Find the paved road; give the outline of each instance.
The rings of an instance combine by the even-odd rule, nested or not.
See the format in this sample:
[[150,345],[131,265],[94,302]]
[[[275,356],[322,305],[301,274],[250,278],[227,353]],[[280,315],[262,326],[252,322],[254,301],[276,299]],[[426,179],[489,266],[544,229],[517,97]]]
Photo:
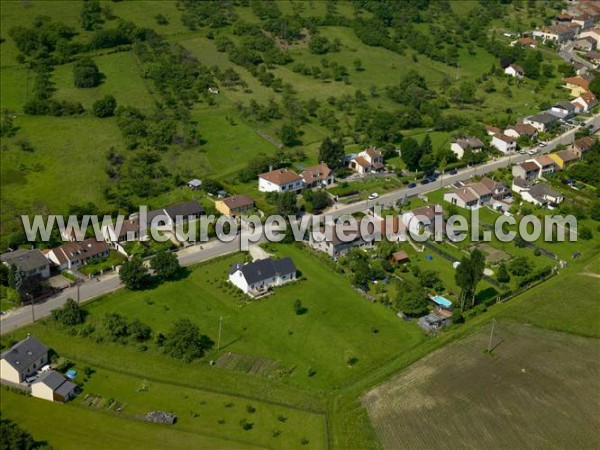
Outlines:
[[[405,195],[414,196],[430,192],[459,181],[465,181],[475,175],[482,175],[496,170],[503,167],[529,159],[531,155],[510,155],[475,167],[463,169],[455,175],[442,175],[436,182],[425,185],[419,185],[412,189],[404,188],[383,195],[377,200],[378,204],[388,205],[403,199]],[[178,257],[182,266],[188,266],[224,255],[236,252],[240,249],[240,236],[228,243],[215,240],[203,245],[195,245],[184,249],[178,252]],[[79,299],[83,303],[122,287],[117,274],[108,274],[96,280],[89,280],[80,286]],[[0,319],[0,334],[4,334],[31,323],[33,320],[32,309],[29,305],[12,311]],[[57,296],[34,306],[33,311],[36,320],[48,316],[52,310],[63,305],[68,298],[77,299],[77,288],[69,288]],[[367,206],[366,202],[362,201],[354,204],[341,206],[328,212],[335,217],[364,210]],[[574,140],[575,128],[549,142],[543,153],[549,152],[560,144],[569,144]],[[600,113],[586,121],[586,125],[593,124],[594,131],[600,128]],[[248,230],[242,233],[248,236]],[[259,241],[265,241],[264,237]]]
[[[350,214],[365,210],[369,206],[376,204],[388,206],[402,200],[405,196],[412,197],[430,192],[439,188],[453,184],[460,181],[465,181],[475,175],[482,175],[513,164],[522,162],[534,156],[527,154],[516,154],[502,157],[477,166],[461,169],[456,175],[445,174],[440,176],[435,182],[424,185],[419,184],[413,189],[405,188],[396,190],[380,196],[377,200],[369,201],[362,201],[347,205],[337,205],[337,208],[332,208],[326,213],[336,217],[346,214]],[[540,153],[548,153],[553,150],[559,145],[567,145],[573,142],[577,128],[573,128],[560,136],[548,142],[547,146],[538,152]],[[593,125],[593,131],[600,129],[600,114],[596,114],[585,122],[585,125]]]
[[[40,319],[48,316],[52,310],[62,306],[68,298],[78,299],[77,288],[73,287],[63,291],[58,295],[34,306],[32,311],[32,306],[25,306],[11,311],[0,319],[0,334],[5,334]],[[176,253],[182,266],[189,266],[221,256],[236,252],[240,249],[240,236],[230,242],[222,242],[215,240],[205,244],[190,246]],[[79,300],[83,303],[116,290],[123,286],[117,274],[113,273],[95,279],[89,280],[79,286]],[[247,236],[248,232],[242,232]]]
[[571,41],[565,45],[558,51],[558,55],[562,58],[570,65],[571,61],[577,62],[589,68],[590,69],[594,69],[594,65],[590,62],[579,56],[575,51],[575,41]]

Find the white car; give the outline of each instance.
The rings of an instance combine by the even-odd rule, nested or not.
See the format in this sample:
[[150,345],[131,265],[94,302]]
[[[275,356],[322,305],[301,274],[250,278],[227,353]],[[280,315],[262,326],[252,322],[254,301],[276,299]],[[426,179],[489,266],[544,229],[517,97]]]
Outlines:
[[543,141],[541,141],[538,146],[541,148],[543,148],[547,146],[547,142]]
[[533,150],[529,150],[527,153],[530,155],[533,155],[537,153],[536,150],[532,149]]
[[379,198],[379,194],[377,193],[373,193],[368,196],[369,201],[370,200],[374,200],[378,198]]

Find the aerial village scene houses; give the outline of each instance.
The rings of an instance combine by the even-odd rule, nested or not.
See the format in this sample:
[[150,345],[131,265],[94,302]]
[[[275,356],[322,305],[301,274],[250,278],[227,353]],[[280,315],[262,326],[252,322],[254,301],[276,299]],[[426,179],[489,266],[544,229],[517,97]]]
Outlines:
[[[460,9],[431,0],[397,9],[397,2],[171,2],[146,3],[148,16],[136,14],[139,2],[84,0],[74,14],[68,1],[49,19],[43,14],[2,34],[11,69],[28,89],[22,105],[2,111],[3,142],[2,164],[20,164],[18,172],[9,167],[7,186],[33,198],[10,206],[4,217],[100,217],[101,225],[55,227],[49,239],[11,230],[0,255],[0,375],[2,423],[33,448],[155,447],[368,448],[472,448],[581,448],[598,440],[593,425],[600,420],[593,388],[600,368],[589,349],[595,342],[595,264],[600,256],[600,26],[600,0],[552,2],[461,2]],[[32,189],[52,174],[56,144],[60,140],[62,189],[53,200]],[[80,140],[94,144],[93,175],[66,166]],[[97,60],[98,86],[77,86],[77,71]],[[7,2],[11,21],[38,10],[43,2]],[[88,136],[62,137],[73,122],[90,131]],[[541,221],[542,237],[531,239],[523,224]],[[35,125],[46,122],[49,139],[29,138]],[[81,112],[69,113],[71,105],[73,92],[82,99]],[[430,395],[428,406],[416,405],[412,393]],[[207,235],[193,228],[210,218]],[[50,79],[54,97],[39,94]],[[100,21],[85,27],[89,15]],[[119,76],[133,82],[119,87]],[[564,231],[572,240],[554,239]]]

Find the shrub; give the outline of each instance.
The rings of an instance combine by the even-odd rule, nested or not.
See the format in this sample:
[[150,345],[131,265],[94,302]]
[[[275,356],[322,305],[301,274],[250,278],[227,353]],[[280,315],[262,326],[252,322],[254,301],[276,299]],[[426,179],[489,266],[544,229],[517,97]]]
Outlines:
[[65,326],[72,326],[83,323],[85,320],[85,313],[74,300],[69,298],[63,306],[63,307],[52,310],[51,315],[53,320],[60,323]]
[[99,70],[94,61],[90,58],[82,58],[75,63],[73,69],[75,87],[86,88],[99,86],[101,78]]
[[97,100],[93,105],[92,109],[95,116],[100,118],[104,118],[113,116],[117,107],[117,103],[115,97],[111,95],[107,95],[101,99]]

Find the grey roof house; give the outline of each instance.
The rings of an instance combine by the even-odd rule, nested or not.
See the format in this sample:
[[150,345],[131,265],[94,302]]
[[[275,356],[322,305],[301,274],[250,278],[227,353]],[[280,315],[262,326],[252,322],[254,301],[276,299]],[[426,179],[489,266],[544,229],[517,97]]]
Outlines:
[[539,114],[527,117],[524,119],[523,123],[531,125],[541,132],[545,132],[554,126],[560,119],[557,115],[551,114],[547,112],[544,112]]
[[40,250],[35,249],[31,250],[18,249],[14,251],[5,253],[0,256],[0,261],[8,266],[14,265],[21,271],[25,273],[25,279],[36,275],[40,276],[47,279],[50,275],[50,261],[42,254]]
[[48,363],[48,348],[38,340],[31,336],[28,337],[14,345],[0,355],[0,379],[13,383],[19,384],[29,377],[36,374],[38,370]]
[[270,288],[274,286],[279,286],[296,279],[297,274],[297,270],[293,262],[289,257],[287,257],[277,260],[270,258],[261,259],[248,264],[237,263],[232,265],[229,271],[229,281],[244,292],[252,296],[256,296],[266,292]]
[[77,391],[78,385],[68,380],[60,373],[54,370],[48,370],[40,375],[38,379],[32,384],[31,389],[32,396],[51,401],[66,402],[75,396]]

